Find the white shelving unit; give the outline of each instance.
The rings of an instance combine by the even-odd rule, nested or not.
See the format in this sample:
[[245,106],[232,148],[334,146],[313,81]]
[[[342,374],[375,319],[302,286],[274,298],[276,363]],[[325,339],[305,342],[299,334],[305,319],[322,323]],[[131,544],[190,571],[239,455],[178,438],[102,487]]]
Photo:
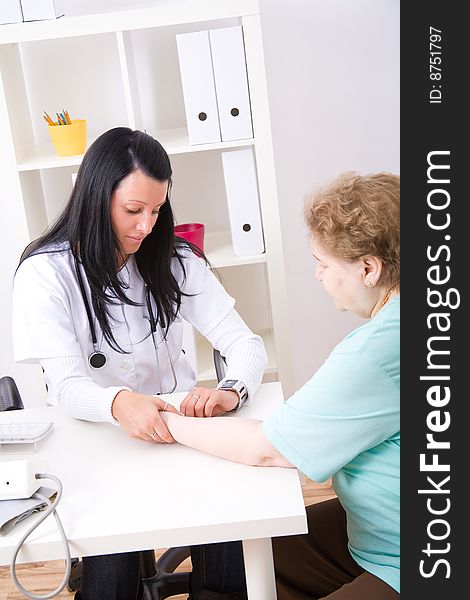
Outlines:
[[[21,252],[29,241],[38,236],[57,215],[70,194],[72,185],[71,174],[77,170],[83,156],[60,157],[55,154],[42,115],[44,109],[53,114],[65,106],[73,118],[86,118],[88,125],[88,145],[110,127],[126,126],[145,130],[160,141],[170,156],[174,172],[172,199],[177,222],[198,221],[206,225],[205,249],[209,260],[227,289],[237,300],[237,308],[250,327],[263,336],[270,357],[264,381],[278,379],[290,389],[292,381],[285,272],[271,136],[258,0],[171,0],[149,8],[0,26],[0,123],[1,199],[8,230],[0,242],[3,266],[0,289],[4,301],[0,317],[1,330],[6,332],[0,353],[1,363],[0,375],[9,374],[15,377],[23,393],[34,395],[44,386],[38,368],[14,365],[10,337],[11,283]],[[253,139],[194,145],[189,144],[176,45],[176,34],[241,24],[243,30],[254,135]],[[224,150],[251,146],[255,157],[266,252],[259,255],[235,256],[231,242],[221,157]],[[199,381],[211,383],[214,379],[210,349],[206,341],[196,334]]]

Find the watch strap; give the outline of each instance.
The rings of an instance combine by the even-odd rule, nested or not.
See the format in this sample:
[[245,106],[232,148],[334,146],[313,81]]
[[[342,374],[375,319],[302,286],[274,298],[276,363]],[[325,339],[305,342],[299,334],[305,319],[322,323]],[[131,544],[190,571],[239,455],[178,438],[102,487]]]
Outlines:
[[248,391],[244,383],[240,380],[227,379],[222,381],[217,385],[217,389],[228,391],[232,391],[236,392],[239,398],[238,405],[229,412],[233,412],[241,408],[246,402],[248,398]]

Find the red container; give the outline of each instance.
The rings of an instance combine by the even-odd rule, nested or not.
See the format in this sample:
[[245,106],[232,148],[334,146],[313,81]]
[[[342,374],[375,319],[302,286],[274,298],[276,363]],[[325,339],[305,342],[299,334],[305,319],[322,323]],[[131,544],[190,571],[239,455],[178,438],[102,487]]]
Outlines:
[[175,235],[183,238],[194,244],[204,252],[204,224],[200,223],[184,223],[186,224],[181,224],[174,227],[174,231]]

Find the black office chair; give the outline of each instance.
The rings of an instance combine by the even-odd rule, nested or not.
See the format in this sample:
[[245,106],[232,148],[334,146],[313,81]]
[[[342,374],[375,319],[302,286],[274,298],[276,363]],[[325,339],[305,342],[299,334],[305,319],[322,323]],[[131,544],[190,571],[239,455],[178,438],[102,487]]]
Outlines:
[[[190,571],[175,572],[178,566],[182,564],[190,555],[190,548],[186,546],[168,548],[157,561],[153,550],[140,551],[140,567],[143,590],[143,600],[164,600],[172,596],[185,594],[189,594],[189,581]],[[68,591],[76,591],[80,589],[82,566],[82,562],[77,558],[73,558],[70,578],[67,584]],[[218,382],[225,376],[225,360],[217,349],[213,349],[213,355],[214,365]]]
[[13,378],[9,376],[0,377],[0,411],[6,411],[23,409],[24,407],[23,402],[16,384]]

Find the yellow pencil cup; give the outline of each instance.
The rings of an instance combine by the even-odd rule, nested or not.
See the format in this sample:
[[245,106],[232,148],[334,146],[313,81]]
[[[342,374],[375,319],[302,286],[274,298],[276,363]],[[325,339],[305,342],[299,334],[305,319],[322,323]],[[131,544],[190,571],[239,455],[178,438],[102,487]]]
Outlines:
[[72,123],[68,125],[48,125],[48,129],[51,140],[58,155],[63,156],[77,155],[84,154],[86,147],[86,120],[72,120]]

